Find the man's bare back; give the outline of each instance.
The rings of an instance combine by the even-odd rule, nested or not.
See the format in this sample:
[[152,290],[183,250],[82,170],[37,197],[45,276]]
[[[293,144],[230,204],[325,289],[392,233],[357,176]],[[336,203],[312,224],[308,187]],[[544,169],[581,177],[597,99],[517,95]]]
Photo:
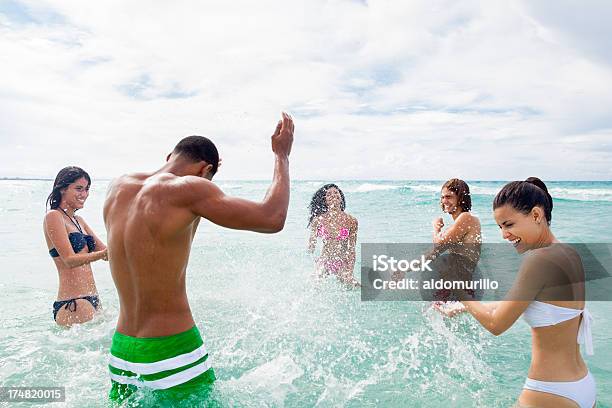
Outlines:
[[202,160],[195,160],[175,151],[168,156],[166,164],[156,172],[122,176],[111,184],[104,207],[104,218],[108,235],[108,249],[111,271],[119,295],[120,311],[117,327],[117,332],[134,337],[152,337],[165,336],[185,331],[195,325],[186,295],[185,276],[192,242],[201,216],[224,227],[270,233],[279,231],[284,227],[289,198],[288,158],[293,140],[293,121],[284,113],[272,137],[272,149],[275,154],[275,167],[273,181],[263,201],[257,202],[226,196],[211,180],[214,173],[212,164]]
[[185,274],[192,240],[200,219],[181,203],[181,194],[176,194],[183,184],[181,178],[169,173],[157,174],[138,174],[120,177],[110,188],[104,209],[109,241],[109,250],[112,254],[111,270],[120,298],[120,313],[117,329],[120,333],[136,337],[151,337],[168,335],[186,330],[194,325],[186,295]]

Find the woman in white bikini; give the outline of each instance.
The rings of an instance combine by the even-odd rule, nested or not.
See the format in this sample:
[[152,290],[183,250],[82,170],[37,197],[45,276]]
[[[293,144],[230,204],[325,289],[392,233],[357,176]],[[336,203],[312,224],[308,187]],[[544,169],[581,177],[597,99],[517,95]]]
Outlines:
[[[532,328],[532,358],[526,381],[518,400],[518,406],[553,408],[574,407],[593,408],[596,400],[596,387],[594,379],[582,358],[579,344],[584,344],[587,354],[593,354],[591,328],[592,318],[585,306],[584,270],[580,257],[574,249],[558,242],[549,227],[552,216],[553,201],[545,185],[540,179],[531,177],[524,181],[517,181],[507,184],[496,196],[493,203],[494,217],[502,232],[503,238],[511,242],[518,253],[525,255],[516,279],[505,300],[487,304],[477,301],[462,301],[463,307],[450,313],[439,310],[448,315],[454,315],[461,311],[467,311],[485,328],[495,335],[499,335],[511,327],[521,315]],[[458,291],[456,295],[466,300],[466,293]]]
[[315,193],[310,204],[310,214],[309,225],[311,232],[309,242],[309,252],[314,252],[319,237],[324,242],[321,254],[316,263],[318,276],[335,275],[342,282],[352,286],[359,286],[358,282],[353,275],[355,260],[355,249],[358,224],[357,219],[344,211],[346,206],[344,194],[336,184],[326,184]]

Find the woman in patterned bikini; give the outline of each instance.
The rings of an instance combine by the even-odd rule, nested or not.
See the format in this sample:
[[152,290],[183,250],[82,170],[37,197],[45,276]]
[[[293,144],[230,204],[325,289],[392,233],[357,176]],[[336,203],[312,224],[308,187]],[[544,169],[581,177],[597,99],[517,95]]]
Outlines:
[[359,286],[358,282],[353,275],[353,270],[355,262],[355,249],[358,224],[357,219],[344,211],[346,206],[344,194],[336,184],[326,184],[313,195],[310,205],[310,217],[308,225],[310,229],[309,252],[314,252],[319,237],[323,240],[323,247],[320,255],[316,262],[318,276],[336,275],[341,282],[353,286]]

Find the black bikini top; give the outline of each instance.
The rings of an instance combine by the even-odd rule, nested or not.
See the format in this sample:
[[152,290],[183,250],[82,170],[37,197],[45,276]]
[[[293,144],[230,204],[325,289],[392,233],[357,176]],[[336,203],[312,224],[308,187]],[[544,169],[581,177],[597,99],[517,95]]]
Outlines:
[[[68,234],[69,240],[74,252],[77,253],[81,251],[86,245],[89,253],[95,250],[95,240],[93,236],[84,234],[82,229],[75,217],[74,221],[65,211],[66,210],[61,209],[62,211],[70,220],[76,227],[80,232],[72,232]],[[60,256],[55,247],[49,250],[50,256],[54,257],[58,257]]]

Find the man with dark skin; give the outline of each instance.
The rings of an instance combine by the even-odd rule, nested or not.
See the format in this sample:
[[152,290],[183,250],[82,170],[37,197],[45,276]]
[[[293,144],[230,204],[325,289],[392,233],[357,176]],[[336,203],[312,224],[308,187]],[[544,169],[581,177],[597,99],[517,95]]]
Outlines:
[[211,180],[218,168],[219,158],[215,145],[205,137],[191,136],[183,139],[168,156],[164,166],[152,173],[138,173],[123,176],[111,183],[104,206],[104,219],[108,235],[108,250],[111,272],[119,295],[120,311],[111,351],[110,367],[112,384],[111,400],[124,400],[139,387],[147,387],[164,395],[191,394],[212,383],[215,378],[209,359],[191,313],[186,293],[185,276],[192,241],[201,218],[205,218],[223,227],[266,233],[274,233],[283,230],[288,208],[290,183],[288,158],[292,147],[294,125],[291,117],[284,112],[271,138],[275,161],[273,180],[263,200],[258,202],[227,196]]

